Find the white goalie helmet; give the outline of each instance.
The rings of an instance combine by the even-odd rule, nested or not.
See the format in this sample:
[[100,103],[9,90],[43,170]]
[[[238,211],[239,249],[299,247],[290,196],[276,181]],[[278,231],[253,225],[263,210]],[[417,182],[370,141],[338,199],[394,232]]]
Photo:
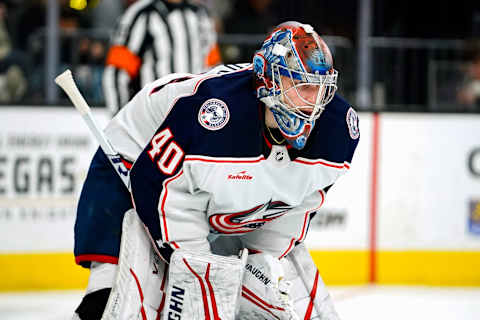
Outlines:
[[305,145],[308,137],[317,119],[319,118],[325,107],[332,99],[337,89],[337,80],[338,72],[333,69],[333,60],[329,48],[317,33],[309,25],[291,21],[280,24],[272,31],[263,43],[261,49],[256,52],[253,59],[253,66],[256,79],[257,96],[272,112],[282,134],[295,149],[302,149]]

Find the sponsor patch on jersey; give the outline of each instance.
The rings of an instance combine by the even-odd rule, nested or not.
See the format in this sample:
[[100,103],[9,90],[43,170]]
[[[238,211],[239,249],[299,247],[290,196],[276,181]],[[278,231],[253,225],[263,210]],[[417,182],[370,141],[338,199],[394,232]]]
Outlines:
[[358,117],[358,116],[354,109],[350,107],[347,113],[346,118],[347,126],[348,124],[349,133],[352,139],[358,139],[360,134],[359,130]]
[[209,130],[218,130],[224,127],[228,123],[230,116],[229,109],[224,101],[217,99],[213,98],[204,102],[199,111],[198,118],[199,123],[205,128]]
[[235,174],[229,174],[227,177],[228,180],[252,180],[253,178],[254,177],[250,175],[246,172],[248,171],[241,171]]

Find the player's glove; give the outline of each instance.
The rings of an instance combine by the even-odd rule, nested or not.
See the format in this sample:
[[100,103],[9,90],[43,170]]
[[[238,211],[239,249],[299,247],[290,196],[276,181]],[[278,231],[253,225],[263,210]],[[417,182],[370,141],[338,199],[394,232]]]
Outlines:
[[263,319],[298,320],[298,316],[295,312],[292,302],[289,295],[290,287],[290,282],[285,280],[282,266],[276,258],[264,253],[249,255],[247,261],[244,272],[238,319],[244,320]]

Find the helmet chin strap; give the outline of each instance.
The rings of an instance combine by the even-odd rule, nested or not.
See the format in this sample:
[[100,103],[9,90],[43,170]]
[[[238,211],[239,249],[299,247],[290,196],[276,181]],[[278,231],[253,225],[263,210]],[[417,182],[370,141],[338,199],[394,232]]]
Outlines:
[[309,121],[300,118],[294,114],[289,112],[283,112],[279,110],[283,110],[276,106],[273,98],[269,97],[259,99],[264,102],[269,109],[272,113],[276,123],[281,133],[285,138],[289,144],[296,149],[303,149],[306,143],[308,137],[316,121]]

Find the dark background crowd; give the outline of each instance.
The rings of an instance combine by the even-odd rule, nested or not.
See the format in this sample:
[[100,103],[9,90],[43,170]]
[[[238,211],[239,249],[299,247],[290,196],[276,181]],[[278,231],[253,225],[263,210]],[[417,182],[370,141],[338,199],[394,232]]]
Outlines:
[[[467,0],[399,1],[371,0],[371,30],[368,46],[372,53],[371,70],[371,104],[358,106],[365,110],[414,111],[480,112],[480,2]],[[334,54],[335,66],[340,72],[339,91],[350,98],[354,98],[359,84],[358,75],[359,21],[362,0],[196,0],[208,7],[215,20],[223,62],[248,62],[264,36],[274,25],[287,20],[296,20],[311,24],[326,40]],[[48,0],[0,0],[0,103],[4,105],[46,105],[45,94],[46,28]],[[82,10],[72,9],[73,0],[58,0],[60,12],[60,52],[58,73],[67,68],[72,68],[82,91],[92,105],[104,105],[101,80],[110,35],[118,16],[136,0],[90,0]],[[57,104],[61,104],[64,97],[60,97]]]

